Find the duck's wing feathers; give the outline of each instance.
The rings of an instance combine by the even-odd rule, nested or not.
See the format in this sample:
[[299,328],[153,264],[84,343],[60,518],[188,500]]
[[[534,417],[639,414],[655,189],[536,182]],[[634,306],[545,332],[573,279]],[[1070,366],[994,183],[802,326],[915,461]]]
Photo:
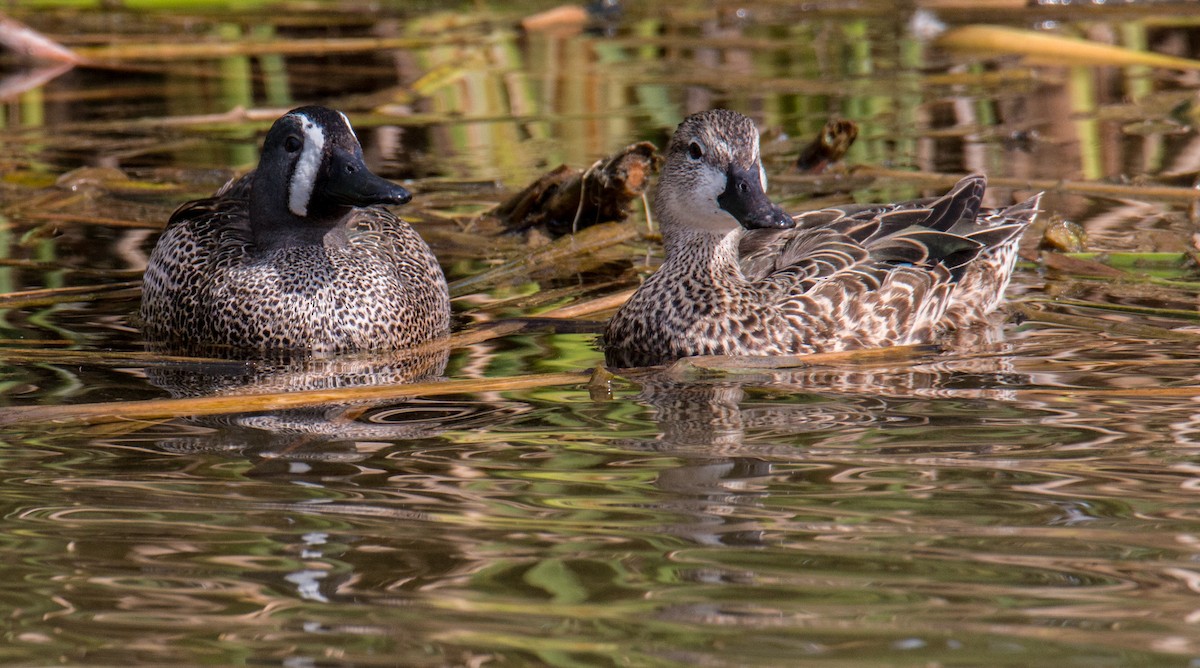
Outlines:
[[242,176],[230,179],[211,197],[189,201],[179,206],[168,219],[167,229],[184,225],[193,226],[197,225],[222,227],[246,220],[249,194],[253,182],[254,170]]
[[814,334],[815,339],[826,335],[862,345],[917,340],[936,328],[965,325],[996,307],[1015,263],[1017,241],[1037,213],[1037,198],[1000,210],[981,209],[986,180],[978,175],[961,180],[951,191],[941,197],[889,205],[853,205],[805,213],[796,217],[797,228],[783,231],[756,230],[744,233],[741,245],[741,265],[746,278],[761,289],[779,295],[782,309],[820,315],[838,331]]
[[162,234],[170,241],[164,243],[161,239],[157,247],[186,249],[178,261],[189,263],[203,262],[213,264],[237,263],[244,255],[252,240],[249,223],[248,208],[248,195],[253,176],[253,171],[239,178],[230,180],[212,197],[186,202],[173,212]]
[[[804,213],[795,217],[798,226],[791,230],[752,230],[743,234],[740,247],[741,266],[747,279],[754,281],[778,274],[792,276],[801,283],[861,265],[878,266],[874,271],[886,271],[888,267],[909,266],[929,268],[940,264],[950,271],[953,280],[957,280],[962,271],[985,247],[1019,233],[1019,229],[1006,230],[1002,227],[982,228],[976,225],[986,181],[981,175],[963,178],[951,191],[939,198],[889,205],[853,205]],[[787,280],[781,275],[771,280]]]
[[777,283],[793,282],[800,285],[800,290],[807,289],[816,280],[841,272],[868,261],[870,253],[859,244],[835,230],[818,228],[804,231],[759,229],[745,232],[740,243],[740,263],[744,276],[751,282],[770,280]]

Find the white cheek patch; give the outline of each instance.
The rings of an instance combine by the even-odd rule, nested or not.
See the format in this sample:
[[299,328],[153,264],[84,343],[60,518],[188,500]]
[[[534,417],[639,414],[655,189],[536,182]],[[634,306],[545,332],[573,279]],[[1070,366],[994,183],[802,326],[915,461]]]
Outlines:
[[297,115],[305,138],[301,153],[293,171],[289,186],[289,196],[288,205],[291,212],[300,217],[306,217],[311,197],[323,158],[325,135],[322,129],[306,116]]

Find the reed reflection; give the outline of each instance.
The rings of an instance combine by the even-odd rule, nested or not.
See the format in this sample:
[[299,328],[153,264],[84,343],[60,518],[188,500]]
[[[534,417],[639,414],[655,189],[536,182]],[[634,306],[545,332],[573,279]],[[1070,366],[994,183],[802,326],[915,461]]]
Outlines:
[[[318,390],[330,390],[330,402],[318,406],[280,410],[255,410],[225,415],[179,418],[168,426],[172,429],[156,445],[163,450],[184,453],[220,453],[277,460],[261,473],[306,474],[312,462],[353,462],[369,456],[370,448],[360,449],[360,443],[425,438],[436,434],[449,425],[460,425],[478,414],[489,414],[488,407],[478,403],[413,399],[381,405],[376,402],[337,401],[337,390],[344,388],[403,384],[442,377],[449,357],[449,348],[439,344],[415,350],[351,355],[302,355],[252,359],[181,362],[151,366],[146,369],[147,380],[178,398],[209,396],[246,396],[248,408],[273,394]],[[371,413],[383,410],[382,417],[371,418]],[[170,351],[196,354],[197,350]]]

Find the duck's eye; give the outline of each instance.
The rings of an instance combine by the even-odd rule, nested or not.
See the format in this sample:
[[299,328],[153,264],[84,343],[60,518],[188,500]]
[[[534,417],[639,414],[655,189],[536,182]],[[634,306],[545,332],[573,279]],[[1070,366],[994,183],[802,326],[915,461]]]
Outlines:
[[698,142],[693,141],[689,144],[688,151],[689,157],[694,160],[698,160],[702,158],[704,154],[702,147]]
[[294,153],[302,148],[302,142],[297,136],[288,136],[284,142],[284,149],[289,153]]

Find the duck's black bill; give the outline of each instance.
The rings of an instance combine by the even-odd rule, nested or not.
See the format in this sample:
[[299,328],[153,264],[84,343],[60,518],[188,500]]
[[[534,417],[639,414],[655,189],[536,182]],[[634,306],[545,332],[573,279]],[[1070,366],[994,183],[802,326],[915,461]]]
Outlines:
[[326,176],[323,186],[325,196],[331,200],[343,205],[356,206],[368,206],[382,204],[401,205],[411,201],[412,195],[406,189],[370,172],[360,156],[351,154],[347,151],[334,150],[330,158],[329,171]]
[[725,190],[717,199],[719,205],[736,219],[745,229],[788,229],[796,226],[794,220],[768,198],[762,187],[759,170],[751,170],[733,164],[727,172],[727,185]]

